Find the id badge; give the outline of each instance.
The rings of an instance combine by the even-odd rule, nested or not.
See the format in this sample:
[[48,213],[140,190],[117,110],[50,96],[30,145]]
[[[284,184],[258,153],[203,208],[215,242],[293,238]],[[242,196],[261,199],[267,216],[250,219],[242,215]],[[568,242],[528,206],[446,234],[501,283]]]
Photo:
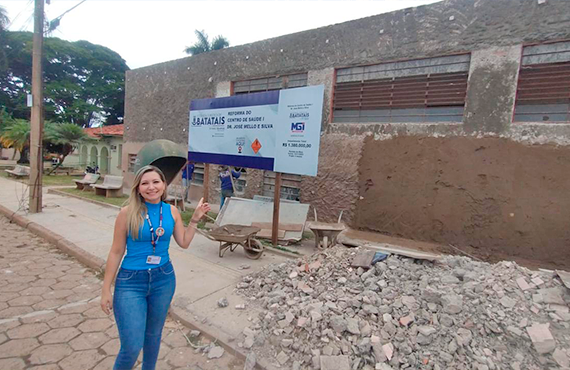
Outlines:
[[161,259],[161,257],[159,256],[155,256],[151,255],[147,257],[147,264],[150,264],[155,265],[160,263]]

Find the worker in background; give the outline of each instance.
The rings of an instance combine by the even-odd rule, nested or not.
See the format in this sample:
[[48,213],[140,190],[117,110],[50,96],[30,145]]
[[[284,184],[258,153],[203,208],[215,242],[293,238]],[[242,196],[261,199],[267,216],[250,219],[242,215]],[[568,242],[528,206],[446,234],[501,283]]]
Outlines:
[[226,197],[232,197],[234,194],[234,190],[235,188],[233,183],[233,179],[239,178],[241,174],[233,169],[230,170],[227,165],[220,166],[219,176],[221,184],[221,200],[220,209],[222,208]]
[[194,164],[188,161],[182,172],[182,182],[184,189],[184,201],[188,201],[188,194],[190,189],[191,183],[192,178],[194,170]]

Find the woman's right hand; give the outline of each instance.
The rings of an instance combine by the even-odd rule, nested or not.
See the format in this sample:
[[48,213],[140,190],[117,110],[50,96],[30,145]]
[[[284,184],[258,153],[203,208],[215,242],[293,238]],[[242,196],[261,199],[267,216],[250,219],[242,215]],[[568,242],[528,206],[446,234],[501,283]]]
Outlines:
[[110,291],[104,290],[102,291],[101,300],[101,307],[104,312],[108,315],[110,314],[113,308],[112,295]]
[[209,203],[205,203],[203,198],[201,198],[198,204],[195,209],[194,213],[191,219],[191,222],[195,223],[199,222],[201,218],[211,210]]

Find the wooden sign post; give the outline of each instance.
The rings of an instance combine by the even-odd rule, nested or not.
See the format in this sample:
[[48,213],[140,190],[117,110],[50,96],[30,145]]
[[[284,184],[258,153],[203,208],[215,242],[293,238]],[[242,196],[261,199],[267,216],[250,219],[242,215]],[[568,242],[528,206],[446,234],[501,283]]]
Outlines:
[[279,215],[280,201],[281,179],[281,173],[277,172],[275,177],[274,194],[274,207],[273,211],[272,232],[272,244],[277,247],[278,244],[278,237]]
[[205,163],[204,166],[203,188],[203,194],[204,202],[208,202],[209,196],[209,182],[210,184],[209,177],[209,163]]

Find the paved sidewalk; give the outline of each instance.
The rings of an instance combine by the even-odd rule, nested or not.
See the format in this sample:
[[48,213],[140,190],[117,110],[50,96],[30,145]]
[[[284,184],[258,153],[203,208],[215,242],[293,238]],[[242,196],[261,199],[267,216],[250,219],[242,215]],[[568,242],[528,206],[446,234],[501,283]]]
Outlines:
[[[229,349],[239,351],[235,346],[235,340],[249,323],[248,319],[257,314],[248,310],[240,311],[234,309],[235,305],[248,303],[234,293],[234,288],[242,276],[257,270],[270,263],[283,261],[286,257],[266,252],[259,260],[248,260],[240,247],[233,253],[228,251],[222,259],[218,257],[218,243],[197,234],[188,250],[182,250],[172,241],[171,246],[171,256],[177,275],[177,289],[170,313],[176,318],[216,338]],[[0,208],[11,217],[12,213],[23,217],[24,223],[30,221],[29,229],[55,243],[65,251],[80,250],[79,260],[91,267],[103,266],[112,241],[113,225],[119,210],[98,205],[78,199],[47,193],[44,188],[43,201],[43,212],[38,214],[27,214],[21,206],[26,199],[27,185],[0,177]],[[229,300],[229,308],[218,308],[216,302],[223,297]],[[243,269],[244,264],[250,268]]]
[[[77,261],[62,253],[47,242],[17,225],[9,223],[6,217],[0,215],[0,228],[3,232],[0,241],[0,370],[34,369],[41,370],[111,370],[119,347],[118,333],[113,318],[103,313],[98,302],[102,283],[96,272],[84,266]],[[243,362],[227,353],[219,359],[209,361],[187,344],[182,332],[188,330],[170,318],[165,325],[157,369],[227,369],[242,370]]]

